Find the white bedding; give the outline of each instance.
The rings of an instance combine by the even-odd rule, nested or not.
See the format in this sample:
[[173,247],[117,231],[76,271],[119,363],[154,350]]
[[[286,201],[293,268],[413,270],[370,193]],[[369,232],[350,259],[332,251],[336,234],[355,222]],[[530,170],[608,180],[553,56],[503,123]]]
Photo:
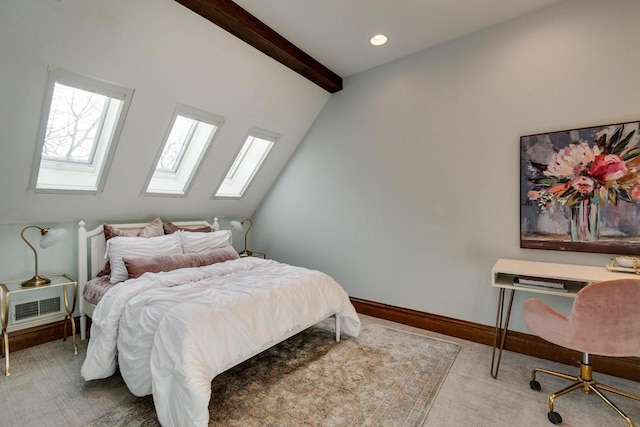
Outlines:
[[159,420],[163,426],[207,426],[209,417],[208,411],[212,378],[250,356],[278,342],[293,331],[313,324],[334,314],[340,317],[343,331],[352,336],[359,335],[360,321],[344,290],[330,277],[320,272],[250,257],[198,268],[181,269],[163,273],[148,273],[115,286],[106,293],[94,312],[89,345],[81,373],[85,380],[104,378],[112,375],[119,364],[122,375],[132,393],[140,397],[152,393]]

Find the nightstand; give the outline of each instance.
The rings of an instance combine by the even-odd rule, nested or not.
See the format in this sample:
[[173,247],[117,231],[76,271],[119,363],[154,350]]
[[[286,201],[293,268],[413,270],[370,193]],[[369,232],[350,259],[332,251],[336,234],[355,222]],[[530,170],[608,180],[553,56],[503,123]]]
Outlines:
[[[0,283],[0,309],[2,324],[2,339],[1,353],[5,358],[5,375],[10,376],[9,347],[8,333],[11,328],[59,318],[64,318],[64,341],[67,337],[67,318],[71,323],[72,337],[74,354],[77,355],[76,336],[76,330],[73,315],[77,298],[77,281],[65,274],[59,275],[50,275],[44,276],[52,280],[50,284],[44,286],[32,287],[22,287],[21,284],[25,279]],[[40,317],[36,319],[17,321],[9,324],[9,313],[11,296],[32,292],[36,293],[53,288],[61,288],[64,304],[64,309],[62,313],[59,312],[48,316]],[[69,288],[73,288],[73,298],[70,306],[69,303]]]
[[257,257],[261,258],[266,259],[266,255],[265,253],[255,252],[250,252],[250,254],[242,253],[239,254],[241,258],[253,256],[251,257]]

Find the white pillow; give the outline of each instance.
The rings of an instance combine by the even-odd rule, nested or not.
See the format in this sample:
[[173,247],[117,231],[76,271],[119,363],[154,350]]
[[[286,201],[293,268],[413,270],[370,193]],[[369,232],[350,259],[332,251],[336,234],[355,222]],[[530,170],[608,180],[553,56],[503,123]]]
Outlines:
[[180,235],[182,239],[182,244],[184,254],[203,252],[231,245],[231,238],[232,234],[230,230],[222,230],[213,232],[205,233],[182,231],[175,233]]
[[174,234],[151,237],[115,237],[108,240],[106,252],[110,261],[111,270],[110,283],[117,283],[128,279],[128,273],[122,257],[138,257],[182,254],[182,241],[179,235]]

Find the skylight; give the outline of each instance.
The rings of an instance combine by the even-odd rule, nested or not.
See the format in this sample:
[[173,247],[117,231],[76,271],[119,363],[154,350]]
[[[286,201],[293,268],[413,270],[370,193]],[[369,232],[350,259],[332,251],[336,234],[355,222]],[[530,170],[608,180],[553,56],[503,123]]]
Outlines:
[[48,72],[48,80],[35,158],[29,188],[37,192],[82,192],[93,194],[102,191],[117,142],[133,94],[132,90],[88,77],[79,75],[51,66]]
[[218,129],[223,124],[223,118],[188,106],[180,105],[175,111],[161,150],[156,158],[155,167],[148,180],[144,194],[149,195],[165,195],[184,196],[188,193],[191,184],[200,166],[201,161],[205,156]]
[[277,140],[279,139],[279,135],[265,130],[255,128],[250,131],[234,161],[227,172],[223,181],[213,197],[236,198],[240,198],[248,187],[258,170]]
[[111,99],[106,96],[55,83],[42,152],[43,159],[63,162],[87,164],[92,164],[96,150],[96,139],[105,121]]

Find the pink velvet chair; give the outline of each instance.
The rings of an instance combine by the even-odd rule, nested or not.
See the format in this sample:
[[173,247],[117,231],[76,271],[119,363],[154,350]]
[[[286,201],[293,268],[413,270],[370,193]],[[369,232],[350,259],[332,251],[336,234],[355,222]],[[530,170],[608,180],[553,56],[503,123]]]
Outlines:
[[620,279],[592,284],[585,287],[577,293],[571,314],[566,316],[536,299],[530,298],[523,303],[522,313],[526,327],[546,341],[583,353],[579,377],[539,368],[533,370],[530,385],[533,390],[541,390],[540,384],[536,379],[536,373],[541,372],[572,381],[571,385],[549,396],[549,409],[548,418],[554,424],[562,423],[562,418],[554,409],[554,402],[557,397],[579,389],[587,394],[594,393],[619,414],[633,427],[634,423],[601,392],[606,391],[640,401],[640,397],[606,385],[598,383],[592,379],[592,368],[589,362],[589,354],[617,357],[627,357],[640,355],[640,280],[632,279]]

